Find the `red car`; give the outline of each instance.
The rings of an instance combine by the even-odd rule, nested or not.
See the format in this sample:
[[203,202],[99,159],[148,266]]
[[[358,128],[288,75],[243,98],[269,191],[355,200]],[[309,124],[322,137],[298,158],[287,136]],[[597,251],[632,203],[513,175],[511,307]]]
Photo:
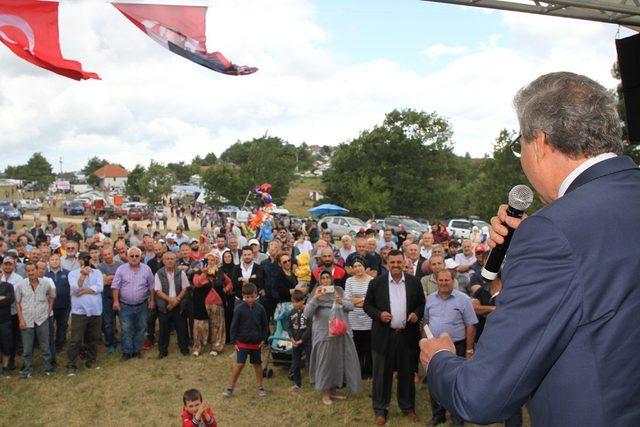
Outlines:
[[130,220],[143,220],[144,215],[142,209],[138,208],[130,208],[127,213],[127,219]]

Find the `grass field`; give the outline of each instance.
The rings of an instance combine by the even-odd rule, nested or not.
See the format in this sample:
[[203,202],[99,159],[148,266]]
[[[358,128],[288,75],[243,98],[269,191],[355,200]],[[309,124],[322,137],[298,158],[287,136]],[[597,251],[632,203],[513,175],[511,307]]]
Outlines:
[[284,208],[288,209],[292,215],[294,215],[305,218],[309,216],[308,209],[314,206],[314,202],[309,197],[309,192],[312,191],[324,192],[324,186],[320,177],[311,177],[307,178],[302,178],[292,182],[288,195],[284,204]]
[[[59,368],[53,377],[44,377],[38,353],[34,359],[34,376],[27,380],[15,376],[2,380],[0,399],[4,421],[11,420],[11,425],[41,426],[83,426],[87,425],[106,426],[166,426],[179,425],[182,393],[188,388],[199,388],[216,414],[220,425],[239,426],[313,426],[374,425],[369,394],[370,382],[365,383],[365,391],[357,395],[349,394],[347,400],[338,402],[329,407],[321,403],[319,394],[308,384],[308,377],[303,376],[303,389],[296,393],[287,390],[292,383],[287,378],[286,368],[276,366],[273,378],[265,379],[266,397],[258,398],[253,372],[248,366],[244,371],[232,398],[224,398],[221,393],[227,385],[233,361],[230,349],[218,356],[181,356],[175,345],[171,345],[169,358],[157,360],[157,348],[144,352],[142,359],[120,362],[120,354],[107,355],[101,348],[98,359],[101,369],[87,371],[81,363],[76,377],[66,377],[66,354],[58,355]],[[425,422],[430,418],[428,394],[425,385],[417,384],[416,411]],[[388,425],[393,426],[415,425],[404,420],[393,397]]]

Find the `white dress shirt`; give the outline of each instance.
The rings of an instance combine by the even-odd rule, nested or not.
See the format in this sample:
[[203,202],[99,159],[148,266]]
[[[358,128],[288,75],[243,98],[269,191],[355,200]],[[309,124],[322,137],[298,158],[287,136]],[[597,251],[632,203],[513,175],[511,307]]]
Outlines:
[[389,326],[394,329],[403,329],[406,324],[407,315],[406,298],[406,293],[404,273],[398,283],[393,278],[391,274],[389,274],[389,280],[388,284],[389,288],[389,292],[390,306],[392,318]]
[[608,153],[604,153],[589,159],[582,163],[569,174],[562,182],[558,192],[558,198],[562,198],[574,180],[583,172],[592,166],[598,163],[609,159],[617,156],[615,153],[609,152]]

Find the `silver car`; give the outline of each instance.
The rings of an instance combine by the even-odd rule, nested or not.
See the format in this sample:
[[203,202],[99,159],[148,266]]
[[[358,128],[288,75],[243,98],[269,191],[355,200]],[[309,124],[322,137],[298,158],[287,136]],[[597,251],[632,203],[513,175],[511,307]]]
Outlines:
[[[333,237],[341,237],[348,234],[348,235],[353,236],[359,232],[361,228],[366,228],[365,222],[355,217],[333,216],[323,217],[318,223],[318,226],[321,231],[327,230],[331,233]],[[322,225],[326,223],[326,227]]]

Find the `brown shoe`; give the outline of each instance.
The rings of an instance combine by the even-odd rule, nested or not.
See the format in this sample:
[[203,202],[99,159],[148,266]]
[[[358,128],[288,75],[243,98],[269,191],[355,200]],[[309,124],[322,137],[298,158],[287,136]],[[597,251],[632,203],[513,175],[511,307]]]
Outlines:
[[143,343],[143,350],[148,350],[152,348],[153,348],[154,344],[153,341],[149,340],[150,339],[145,339],[145,341]]
[[378,425],[382,425],[386,424],[386,418],[383,416],[376,416],[375,420],[375,424]]
[[420,421],[420,419],[415,412],[411,412],[404,415],[410,421],[415,423],[419,423]]

